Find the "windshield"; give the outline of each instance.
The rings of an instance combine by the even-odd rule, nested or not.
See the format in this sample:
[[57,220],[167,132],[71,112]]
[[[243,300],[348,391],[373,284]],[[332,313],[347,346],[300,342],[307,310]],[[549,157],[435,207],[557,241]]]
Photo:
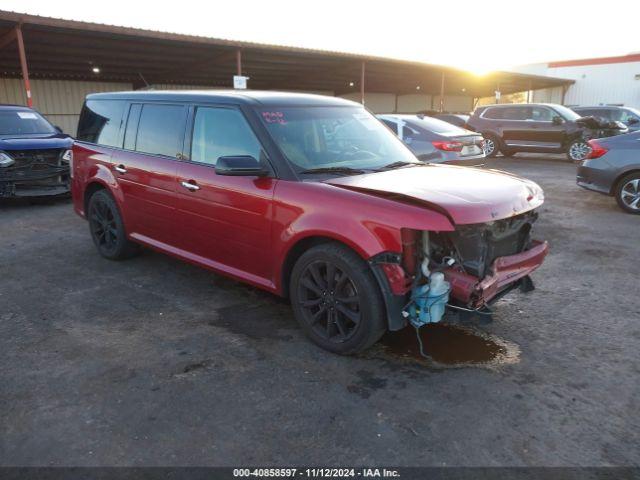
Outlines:
[[553,107],[557,113],[566,120],[570,121],[574,121],[581,117],[582,116],[578,114],[572,110],[568,108],[561,105],[554,105]]
[[0,135],[17,135],[40,134],[44,134],[57,133],[53,126],[39,114],[37,112],[24,110],[0,110]]
[[421,164],[411,152],[390,130],[364,109],[355,107],[295,107],[289,108],[262,110],[260,113],[264,124],[279,148],[291,163],[296,171],[305,173],[317,169],[328,169],[357,170],[374,170],[390,166],[400,166],[406,163]]

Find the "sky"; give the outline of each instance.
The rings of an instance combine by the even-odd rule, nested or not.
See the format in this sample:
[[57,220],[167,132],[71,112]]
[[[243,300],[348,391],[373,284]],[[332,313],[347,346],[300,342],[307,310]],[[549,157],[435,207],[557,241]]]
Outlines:
[[640,0],[617,0],[613,2],[594,1],[556,0],[511,1],[503,0],[378,1],[318,0],[248,0],[155,2],[112,0],[98,2],[83,0],[1,0],[0,9],[68,19],[220,38],[348,52],[412,60],[452,66],[480,73],[508,68],[515,65],[556,60],[621,55],[640,51],[638,20],[640,16]]

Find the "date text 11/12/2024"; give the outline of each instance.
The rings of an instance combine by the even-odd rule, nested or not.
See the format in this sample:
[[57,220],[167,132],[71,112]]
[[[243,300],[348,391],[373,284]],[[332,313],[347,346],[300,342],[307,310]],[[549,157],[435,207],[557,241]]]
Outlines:
[[364,468],[360,469],[350,468],[307,468],[303,469],[291,468],[248,468],[244,469],[234,469],[233,474],[234,478],[251,477],[256,477],[260,478],[271,477],[290,478],[294,477],[313,478],[400,478],[398,470],[382,468]]

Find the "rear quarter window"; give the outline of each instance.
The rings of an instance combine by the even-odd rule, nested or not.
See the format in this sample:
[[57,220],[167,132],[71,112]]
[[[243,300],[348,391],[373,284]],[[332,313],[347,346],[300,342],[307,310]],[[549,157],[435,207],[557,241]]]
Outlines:
[[113,147],[121,147],[120,131],[125,104],[124,100],[88,100],[83,107],[78,125],[77,140]]

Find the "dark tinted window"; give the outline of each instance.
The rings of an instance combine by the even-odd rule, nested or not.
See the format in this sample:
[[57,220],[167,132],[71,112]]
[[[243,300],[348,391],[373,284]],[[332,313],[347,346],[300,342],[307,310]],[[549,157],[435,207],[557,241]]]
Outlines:
[[194,122],[191,152],[191,161],[215,165],[218,159],[223,156],[239,156],[248,155],[260,160],[261,154],[261,146],[241,112],[234,109],[201,107],[197,109]]
[[118,147],[121,146],[119,134],[125,103],[124,101],[104,100],[89,100],[85,104],[82,110],[79,123],[77,135],[78,140],[94,143],[101,145]]
[[429,117],[419,118],[417,117],[408,121],[409,125],[414,126],[420,129],[439,134],[459,134],[464,133],[464,130],[454,125],[443,120]]
[[590,116],[601,117],[605,118],[608,116],[606,110],[602,109],[581,109],[575,111],[581,116]]
[[389,120],[382,119],[382,122],[390,128],[394,134],[397,134],[397,125],[396,123]]
[[529,109],[530,113],[528,118],[534,121],[547,122],[551,122],[554,116],[558,116],[548,108],[539,106],[534,106]]
[[504,109],[500,108],[487,108],[482,116],[483,118],[494,119],[500,119],[504,118],[503,113],[504,113]]
[[434,116],[437,118],[444,121],[462,128],[466,125],[466,121],[468,120],[468,117],[461,116],[450,114],[441,114]]
[[136,151],[152,154],[164,155],[175,158],[182,149],[182,141],[184,133],[185,121],[185,110],[184,106],[147,104],[143,106],[139,121],[136,143]]
[[137,129],[142,108],[142,104],[132,104],[130,107],[126,127],[124,141],[124,149],[135,150],[136,144],[136,139]]
[[518,106],[516,107],[509,107],[503,108],[503,119],[508,120],[525,120],[529,118],[530,108],[525,106]]

